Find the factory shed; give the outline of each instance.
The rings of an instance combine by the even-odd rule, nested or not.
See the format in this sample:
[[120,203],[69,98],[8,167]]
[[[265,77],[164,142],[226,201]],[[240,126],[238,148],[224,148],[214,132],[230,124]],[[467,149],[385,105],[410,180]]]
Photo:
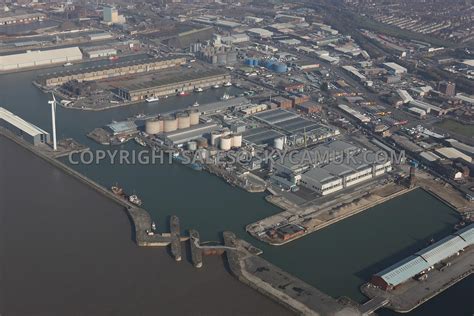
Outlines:
[[214,123],[209,123],[200,125],[192,126],[188,128],[174,131],[166,134],[166,138],[171,144],[175,145],[179,145],[189,141],[194,140],[198,138],[208,134],[219,127]]
[[442,239],[426,248],[416,253],[418,255],[428,262],[431,266],[445,259],[454,255],[468,246],[466,242],[460,237],[451,235]]
[[443,147],[441,148],[435,149],[436,152],[441,155],[448,159],[455,159],[460,158],[470,163],[471,161],[472,163],[472,158],[456,149],[451,147]]
[[46,143],[50,142],[50,135],[45,131],[31,123],[24,120],[18,116],[1,107],[0,108],[0,126],[5,128],[29,142],[35,146],[42,143]]
[[5,71],[18,69],[31,67],[35,67],[59,63],[63,63],[80,60],[82,59],[82,53],[78,47],[70,47],[68,48],[64,48],[39,51],[41,50],[33,51],[28,51],[24,53],[0,56],[0,71]]
[[137,125],[132,121],[124,121],[120,122],[117,122],[106,125],[112,131],[113,135],[117,135],[124,134],[134,133],[138,131],[137,129]]
[[373,276],[370,282],[386,290],[387,289],[393,288],[415,276],[430,268],[430,264],[421,257],[420,256],[412,255],[400,261],[378,273]]
[[453,234],[458,236],[461,238],[470,246],[474,244],[474,224],[472,224],[460,230]]

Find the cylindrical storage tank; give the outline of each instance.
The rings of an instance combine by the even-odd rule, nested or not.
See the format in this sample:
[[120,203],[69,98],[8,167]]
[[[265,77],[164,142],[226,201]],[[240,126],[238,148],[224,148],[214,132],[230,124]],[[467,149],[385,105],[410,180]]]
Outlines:
[[281,150],[283,150],[284,145],[285,141],[283,137],[279,137],[274,139],[274,148]]
[[211,145],[213,146],[217,146],[218,142],[219,139],[222,135],[221,131],[212,131],[211,134]]
[[208,144],[208,140],[204,137],[200,137],[196,139],[197,147],[200,148],[207,148]]
[[232,137],[232,147],[239,148],[242,146],[242,135],[240,134],[233,134]]
[[247,64],[249,66],[253,66],[253,59],[252,58],[248,58],[245,60],[245,64]]
[[163,131],[165,132],[169,132],[176,131],[178,128],[178,121],[175,117],[171,116],[168,116],[163,118]]
[[190,126],[190,118],[188,114],[183,112],[181,112],[176,115],[178,122],[178,129],[182,129],[189,128]]
[[197,150],[197,142],[195,141],[189,141],[188,144],[188,150],[193,151]]
[[191,126],[199,124],[200,112],[197,110],[190,110],[188,112],[190,119],[190,124]]
[[232,145],[232,136],[228,135],[226,136],[221,137],[219,144],[220,149],[224,151],[227,151],[231,149]]
[[145,132],[150,135],[157,134],[161,132],[160,120],[157,118],[152,118],[154,119],[147,120],[145,123]]
[[253,66],[258,66],[259,64],[259,60],[258,59],[254,59],[253,64]]
[[286,64],[280,63],[275,63],[272,67],[273,70],[278,73],[282,73],[287,72],[287,68]]

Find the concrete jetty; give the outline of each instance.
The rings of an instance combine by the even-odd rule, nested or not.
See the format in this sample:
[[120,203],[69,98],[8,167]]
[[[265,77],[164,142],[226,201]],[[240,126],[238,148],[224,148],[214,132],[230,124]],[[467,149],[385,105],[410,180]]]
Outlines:
[[231,271],[240,281],[298,313],[304,315],[322,315],[329,316],[344,315],[348,316],[362,315],[358,307],[343,303],[329,296],[308,284],[273,265],[264,259],[252,253],[246,247],[250,244],[241,242],[232,232],[224,232],[224,241],[226,246],[236,248],[236,250],[227,250],[226,253]]
[[170,217],[170,228],[171,248],[171,252],[176,261],[181,261],[182,259],[181,241],[180,236],[180,229],[179,218],[174,215]]
[[190,239],[191,259],[193,263],[193,265],[197,268],[201,268],[203,263],[202,260],[202,249],[198,247],[200,240],[200,236],[198,231],[194,229],[190,229],[189,231]]

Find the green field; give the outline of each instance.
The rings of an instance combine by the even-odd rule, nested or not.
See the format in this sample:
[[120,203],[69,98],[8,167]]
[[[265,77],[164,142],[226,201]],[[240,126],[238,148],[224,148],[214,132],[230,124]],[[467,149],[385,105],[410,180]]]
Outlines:
[[455,133],[468,137],[474,137],[474,125],[466,124],[461,123],[457,121],[449,119],[446,119],[439,123],[435,124],[435,126],[446,130],[446,131]]

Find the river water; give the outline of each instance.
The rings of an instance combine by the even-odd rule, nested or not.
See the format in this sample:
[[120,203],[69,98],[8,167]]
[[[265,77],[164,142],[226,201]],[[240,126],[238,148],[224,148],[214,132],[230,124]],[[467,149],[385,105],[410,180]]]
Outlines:
[[[153,217],[161,230],[166,227],[164,219],[171,214],[179,215],[183,228],[198,228],[203,239],[219,240],[221,231],[230,230],[264,250],[263,256],[273,263],[333,296],[338,297],[344,295],[361,302],[365,299],[357,288],[371,275],[425,246],[432,237],[438,238],[450,233],[454,224],[458,219],[454,211],[424,191],[416,190],[284,246],[271,247],[255,241],[245,231],[245,225],[281,210],[264,201],[264,194],[251,194],[228,185],[217,177],[179,165],[114,165],[104,161],[99,165],[79,165],[73,167],[106,187],[118,182],[129,192],[137,192],[144,201],[144,207]],[[88,112],[59,108],[57,116],[58,138],[71,137],[93,149],[105,149],[84,136],[94,128],[140,113],[146,114],[170,111],[190,106],[197,96],[200,104],[216,100],[225,92],[220,89],[186,97],[172,97],[154,104],[140,104],[98,112]],[[0,76],[0,105],[49,131],[50,127],[50,113],[47,101],[48,97],[29,83],[39,73],[52,70],[41,70]],[[465,305],[459,292],[473,286],[472,278],[436,298],[445,303],[446,312],[438,315],[448,315],[450,305]],[[430,312],[431,301],[424,308],[415,310],[412,315],[436,315]],[[129,150],[142,150],[136,143],[128,143],[121,147]],[[455,316],[472,313],[472,305]]]

